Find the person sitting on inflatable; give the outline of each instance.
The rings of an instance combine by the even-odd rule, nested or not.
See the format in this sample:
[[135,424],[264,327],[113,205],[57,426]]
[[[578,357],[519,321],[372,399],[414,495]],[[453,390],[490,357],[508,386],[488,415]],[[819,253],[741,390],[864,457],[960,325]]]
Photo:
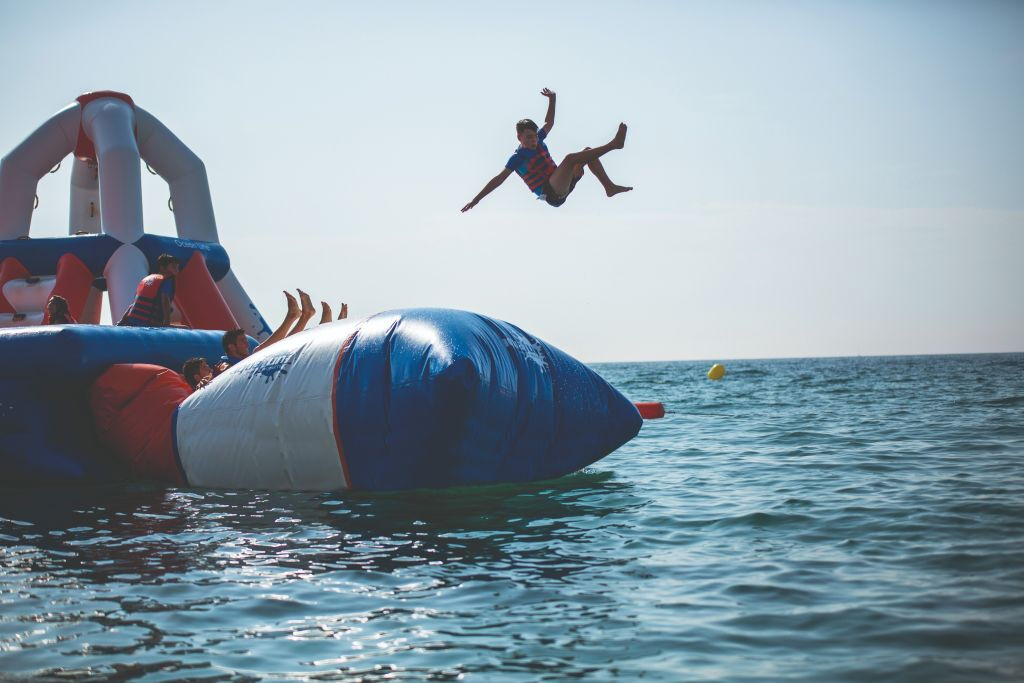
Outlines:
[[583,165],[587,166],[601,183],[608,197],[634,189],[612,183],[598,158],[611,150],[624,148],[627,126],[620,122],[616,135],[611,141],[602,146],[568,154],[559,166],[555,164],[544,141],[554,125],[556,94],[545,87],[540,93],[548,98],[548,108],[543,128],[539,130],[536,123],[529,119],[521,119],[515,126],[520,145],[499,174],[492,178],[472,200],[462,208],[462,212],[470,211],[484,197],[503,183],[506,178],[514,171],[519,174],[532,192],[553,207],[561,206],[583,175]]
[[[294,296],[285,290],[284,294],[287,301],[287,309],[285,317],[276,330],[265,340],[250,351],[247,337],[245,332],[241,327],[226,331],[222,337],[222,344],[225,354],[215,368],[215,376],[228,369],[253,353],[257,352],[286,337],[294,331],[292,325],[301,318],[303,314],[300,310],[298,302]],[[300,296],[305,295],[300,289]]]
[[77,322],[71,314],[67,300],[63,297],[59,295],[52,295],[47,303],[45,319],[43,324],[76,324]]
[[180,262],[175,256],[163,254],[156,259],[158,272],[142,279],[138,285],[135,299],[116,325],[121,326],[148,327],[165,327],[170,325],[171,305],[174,299],[175,287],[174,281],[180,270]]

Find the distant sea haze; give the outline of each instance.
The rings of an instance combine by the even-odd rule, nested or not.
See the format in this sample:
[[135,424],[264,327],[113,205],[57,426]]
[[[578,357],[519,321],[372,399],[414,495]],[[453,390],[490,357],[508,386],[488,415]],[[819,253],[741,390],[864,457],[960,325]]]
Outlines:
[[169,489],[147,484],[0,490],[0,672],[17,677],[318,678],[359,681],[477,680],[481,681],[592,680],[1020,681],[1024,672],[1024,354],[731,361],[723,381],[709,381],[705,362],[599,364],[592,367],[632,399],[664,401],[667,417],[646,423],[636,439],[584,472],[545,483],[382,495]]

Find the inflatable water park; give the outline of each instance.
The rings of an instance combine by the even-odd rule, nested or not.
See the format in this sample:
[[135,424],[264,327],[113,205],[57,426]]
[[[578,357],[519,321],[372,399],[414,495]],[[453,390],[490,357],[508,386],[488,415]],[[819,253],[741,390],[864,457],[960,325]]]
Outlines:
[[[664,414],[659,404],[635,404],[583,363],[514,325],[471,312],[446,309],[406,309],[326,323],[284,338],[233,365],[196,391],[179,372],[188,358],[221,358],[224,332],[242,328],[252,349],[272,332],[234,273],[218,233],[204,162],[157,119],[122,92],[103,91],[84,94],[49,118],[0,161],[0,471],[7,482],[44,484],[120,480],[127,476],[193,487],[317,490],[396,490],[536,481],[569,474],[596,462],[638,435],[643,418]],[[173,295],[174,325],[153,327],[100,324],[105,300],[111,320],[119,321],[137,299],[143,279],[157,271],[157,260],[168,253],[180,263]],[[32,237],[31,227],[38,182],[72,155],[68,233],[67,237]],[[177,238],[145,233],[141,181],[144,167],[168,183]],[[62,296],[73,324],[51,324],[48,301]]]

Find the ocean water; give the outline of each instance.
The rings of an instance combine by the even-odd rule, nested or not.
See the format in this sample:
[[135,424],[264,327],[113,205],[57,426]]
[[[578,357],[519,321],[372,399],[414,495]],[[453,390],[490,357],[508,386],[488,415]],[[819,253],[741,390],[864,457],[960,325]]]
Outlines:
[[0,489],[0,677],[241,680],[294,678],[360,681],[486,681],[593,680],[1024,681],[1024,354],[997,355],[732,361],[721,383],[703,378],[710,362],[600,364],[594,368],[633,400],[661,400],[669,412],[665,419],[647,422],[635,440],[580,474],[530,485],[380,495],[207,491],[135,485]]

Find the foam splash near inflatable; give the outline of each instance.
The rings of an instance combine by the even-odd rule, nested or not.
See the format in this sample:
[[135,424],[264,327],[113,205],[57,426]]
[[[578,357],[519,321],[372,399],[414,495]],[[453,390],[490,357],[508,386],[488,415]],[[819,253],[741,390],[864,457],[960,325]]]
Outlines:
[[[327,324],[293,335],[238,363],[194,394],[176,370],[190,357],[219,358],[222,331],[242,326],[254,340],[268,337],[268,327],[231,272],[227,254],[218,242],[204,166],[173,134],[123,94],[106,92],[86,95],[51,118],[0,163],[0,327],[0,369],[0,471],[7,482],[60,482],[109,479],[127,474],[188,486],[313,490],[392,490],[541,480],[575,472],[615,450],[638,433],[643,419],[634,405],[584,364],[511,324],[473,313],[442,309],[401,310]],[[138,281],[153,270],[159,253],[174,253],[183,263],[173,305],[190,328],[125,328],[98,325],[104,289],[115,321],[131,303]],[[69,238],[27,239],[38,180],[74,151]],[[168,181],[179,239],[145,235],[142,227],[140,157]],[[64,295],[79,325],[43,325],[45,303],[52,294]]]

